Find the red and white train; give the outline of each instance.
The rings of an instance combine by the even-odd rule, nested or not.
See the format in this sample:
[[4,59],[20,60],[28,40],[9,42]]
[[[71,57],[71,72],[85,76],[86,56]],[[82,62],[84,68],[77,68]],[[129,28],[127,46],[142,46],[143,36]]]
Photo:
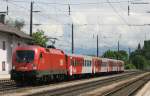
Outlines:
[[104,73],[119,72],[123,72],[124,70],[124,62],[120,60],[116,60],[112,59],[102,58],[90,56],[76,55],[69,55],[65,54],[62,50],[58,49],[50,48],[39,47],[41,46],[29,45],[31,46],[21,46],[15,49],[14,54],[13,52],[12,64],[11,79],[14,80],[18,81],[23,80],[34,80],[38,78],[47,79],[54,79],[76,77],[88,76],[92,76],[98,74]]

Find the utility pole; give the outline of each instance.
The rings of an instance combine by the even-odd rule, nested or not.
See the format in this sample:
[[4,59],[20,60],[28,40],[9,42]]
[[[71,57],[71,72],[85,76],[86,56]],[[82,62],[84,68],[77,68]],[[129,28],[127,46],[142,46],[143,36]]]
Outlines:
[[31,2],[30,13],[30,36],[32,36],[32,30],[33,26],[32,28],[33,24],[33,2]]
[[68,4],[68,8],[69,16],[71,15],[70,4]]
[[118,39],[118,53],[120,50],[120,44]]
[[129,49],[129,63],[131,63],[130,60],[131,48],[127,48]]
[[97,57],[99,56],[99,44],[98,46],[99,40],[98,39],[99,39],[97,34]]
[[[71,49],[71,53],[74,54],[74,28],[73,21],[71,27],[72,33],[72,37],[71,40],[72,38]],[[71,15],[70,11],[71,12],[70,4],[68,2],[68,13],[69,17]]]
[[72,55],[74,52],[74,27],[72,22]]
[[130,9],[129,0],[128,1],[128,17],[130,14]]
[[120,48],[119,39],[118,42],[118,48],[117,52],[118,50],[117,60],[119,60],[119,52]]

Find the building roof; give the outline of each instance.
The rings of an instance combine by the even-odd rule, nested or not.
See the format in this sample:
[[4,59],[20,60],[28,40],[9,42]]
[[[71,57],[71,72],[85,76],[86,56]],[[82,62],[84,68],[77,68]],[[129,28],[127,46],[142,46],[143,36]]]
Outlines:
[[29,39],[31,39],[31,37],[25,33],[21,31],[16,28],[10,26],[0,23],[0,32],[2,32],[16,35],[22,38]]

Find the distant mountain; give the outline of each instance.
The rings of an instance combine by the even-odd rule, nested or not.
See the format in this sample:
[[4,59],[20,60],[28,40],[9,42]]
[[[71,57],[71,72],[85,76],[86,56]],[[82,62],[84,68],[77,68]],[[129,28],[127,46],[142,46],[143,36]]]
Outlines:
[[[83,48],[75,48],[75,49],[74,53],[77,54],[86,55],[90,55],[94,56],[95,55],[96,56],[97,49],[95,48],[85,48],[87,49]],[[111,47],[112,48],[108,47],[110,48],[106,47],[108,48],[104,47],[100,47],[99,50],[99,56],[102,56],[105,51],[110,50],[117,50],[117,47],[115,46]],[[121,46],[120,45],[120,50],[124,50],[127,51],[127,54],[129,49],[127,47]],[[65,49],[66,54],[67,53],[70,53],[72,51],[68,50]],[[136,49],[131,49],[131,51],[134,51]]]

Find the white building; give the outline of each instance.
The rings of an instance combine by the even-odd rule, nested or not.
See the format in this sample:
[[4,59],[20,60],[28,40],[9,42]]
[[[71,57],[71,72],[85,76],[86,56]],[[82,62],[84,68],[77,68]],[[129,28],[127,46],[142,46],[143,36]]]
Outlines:
[[23,32],[20,31],[15,28],[5,25],[1,23],[0,24],[0,75],[3,74],[9,74],[10,71],[12,67],[12,58],[11,60],[12,56],[12,53],[15,47],[21,45],[26,44],[27,40],[30,40],[31,38],[31,37]]

